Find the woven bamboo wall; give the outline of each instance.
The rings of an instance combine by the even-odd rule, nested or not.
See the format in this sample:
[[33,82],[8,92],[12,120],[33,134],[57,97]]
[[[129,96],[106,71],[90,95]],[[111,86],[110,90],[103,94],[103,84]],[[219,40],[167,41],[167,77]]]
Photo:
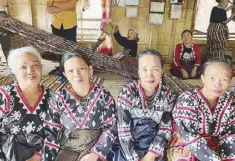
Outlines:
[[113,22],[119,26],[122,35],[126,35],[128,28],[135,28],[139,34],[140,41],[139,44],[139,52],[143,51],[143,50],[151,48],[156,49],[163,55],[167,57],[172,53],[176,44],[180,42],[180,36],[181,32],[185,29],[193,29],[193,24],[194,18],[193,16],[195,11],[194,10],[196,4],[196,0],[185,0],[185,3],[183,4],[182,15],[180,19],[176,20],[170,19],[170,2],[171,1],[167,0],[164,16],[164,21],[162,25],[149,25],[149,0],[139,0],[139,13],[138,18],[126,18],[125,12],[125,8],[117,7],[112,7],[111,12],[111,18]]
[[[167,1],[165,9],[163,25],[149,25],[149,0],[139,0],[139,14],[137,18],[126,18],[125,9],[124,7],[111,7],[111,18],[113,23],[119,26],[121,34],[125,36],[127,33],[128,28],[135,28],[139,34],[140,39],[139,46],[139,52],[150,48],[157,49],[165,58],[166,62],[170,62],[171,58],[171,55],[173,52],[176,44],[180,42],[180,36],[181,32],[185,29],[193,29],[195,10],[197,0],[185,0],[183,7],[182,14],[181,18],[176,20],[170,19],[170,0],[165,0]],[[41,29],[51,32],[52,15],[47,13],[46,4],[47,0],[8,0],[10,5],[8,9],[10,16],[14,18],[18,19]],[[235,61],[235,48],[234,50],[235,41],[228,41],[228,54],[233,56],[233,60]],[[205,47],[206,41],[192,40],[201,47],[200,51],[203,53],[205,51]],[[114,48],[118,51],[122,51],[122,47],[120,46],[114,41]],[[85,46],[87,44],[82,44]]]
[[[164,20],[163,25],[149,25],[149,0],[139,0],[139,13],[138,18],[126,18],[125,11],[125,7],[111,7],[111,18],[113,23],[119,26],[121,34],[126,36],[128,28],[135,28],[139,34],[140,39],[139,46],[139,52],[151,48],[156,49],[162,53],[167,59],[174,49],[175,44],[180,43],[180,36],[181,32],[185,29],[192,29],[193,25],[194,16],[194,8],[197,0],[186,0],[183,6],[182,15],[181,19],[175,20],[170,19],[170,5],[169,0],[167,0],[164,16]],[[52,16],[48,14],[46,8],[46,4],[47,0],[11,0],[13,5],[10,5],[9,10],[10,15],[15,18],[22,20],[37,27],[51,32],[51,26]],[[115,47],[122,51],[122,49],[115,41],[114,43]],[[199,42],[203,44],[206,42]]]
[[9,0],[9,5],[10,3],[8,10],[8,11],[11,16],[12,17],[16,19],[18,19],[25,22],[29,24],[32,24],[32,15],[31,0]]
[[32,0],[32,18],[33,26],[37,27],[41,29],[47,30],[47,31],[51,32],[51,27],[50,27],[52,19],[52,15],[48,14],[47,12],[47,8],[46,6],[47,0]]

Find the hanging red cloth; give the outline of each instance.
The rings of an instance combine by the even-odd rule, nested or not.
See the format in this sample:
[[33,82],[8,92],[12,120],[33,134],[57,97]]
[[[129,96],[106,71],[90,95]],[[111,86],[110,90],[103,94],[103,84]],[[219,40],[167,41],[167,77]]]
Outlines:
[[[100,28],[102,29],[103,28],[109,23],[110,13],[110,0],[101,0],[102,2],[102,20]],[[111,38],[108,34],[107,36],[106,34],[104,42],[99,46],[97,50],[98,50],[98,52],[109,56],[113,56],[112,45],[113,47]]]

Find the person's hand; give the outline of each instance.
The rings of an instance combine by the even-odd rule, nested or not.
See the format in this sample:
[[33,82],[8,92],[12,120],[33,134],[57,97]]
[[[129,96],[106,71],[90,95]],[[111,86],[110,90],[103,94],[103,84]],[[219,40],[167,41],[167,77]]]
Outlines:
[[188,79],[189,77],[189,76],[185,69],[181,69],[181,72],[184,79]]
[[[77,9],[73,6],[72,8],[67,9],[63,9],[63,11],[71,11],[72,12],[76,10]],[[60,8],[61,9],[59,4],[55,2],[53,1],[55,0],[53,0],[52,5],[54,7]]]
[[116,24],[114,27],[114,32],[118,32],[119,30],[119,28]]
[[234,5],[231,5],[225,9],[228,11],[234,8]]
[[196,66],[195,65],[191,73],[191,78],[197,77],[196,76],[198,67]]
[[86,155],[80,160],[83,161],[97,161],[98,157],[98,156],[93,153],[91,153]]
[[27,161],[41,161],[41,157],[35,154],[33,156],[26,160]]
[[143,161],[155,161],[155,158],[158,157],[158,156],[153,153],[149,152],[140,160]]
[[51,2],[53,7],[58,7],[54,5],[56,4],[54,0],[51,1],[53,2]]
[[87,161],[87,159],[88,159],[90,154],[86,154],[88,155],[83,156],[81,160],[82,161]]
[[71,12],[75,11],[75,7],[72,7],[72,8],[65,10],[67,11],[71,11]]

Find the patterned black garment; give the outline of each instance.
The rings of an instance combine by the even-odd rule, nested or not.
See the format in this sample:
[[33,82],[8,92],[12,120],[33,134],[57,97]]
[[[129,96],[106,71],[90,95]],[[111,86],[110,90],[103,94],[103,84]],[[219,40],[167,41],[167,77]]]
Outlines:
[[194,66],[195,64],[195,55],[193,50],[194,49],[190,47],[190,48],[185,47],[184,43],[183,46],[183,51],[179,61],[180,61],[180,63],[187,72],[189,74],[191,74]]
[[[126,161],[137,161],[138,159],[143,157],[142,151],[149,142],[144,140],[145,139],[151,139],[149,135],[147,136],[144,134],[148,134],[148,131],[152,131],[154,126],[156,134],[150,144],[147,148],[149,150],[144,153],[151,152],[161,158],[164,156],[164,152],[167,145],[167,142],[171,135],[172,125],[171,111],[175,100],[175,98],[171,93],[170,89],[161,84],[157,87],[152,99],[145,96],[143,88],[139,86],[139,81],[131,82],[126,84],[119,94],[117,102],[118,118],[118,133],[120,144],[125,156]],[[137,130],[138,131],[142,131],[143,135],[138,132],[132,132]],[[143,136],[143,139],[138,139],[136,138],[141,138],[139,134]],[[149,126],[146,126],[145,122],[147,122]],[[136,146],[136,143],[140,145]],[[154,121],[155,123],[151,122]]]
[[208,61],[208,59],[219,58],[224,58],[224,57],[226,50],[226,41],[229,37],[229,31],[227,26],[224,22],[227,20],[227,15],[226,10],[218,6],[214,6],[211,12],[210,19],[210,23],[207,30],[207,43],[206,56]]
[[179,132],[182,138],[183,142],[180,146],[187,146],[190,151],[195,158],[194,160],[207,161],[218,161],[225,160],[230,161],[235,160],[235,125],[234,127],[235,119],[235,111],[234,104],[231,97],[228,92],[224,94],[218,98],[217,103],[214,108],[210,107],[208,102],[204,96],[198,88],[191,92],[184,92],[177,100],[175,108],[173,112],[173,116],[178,126]]
[[[75,151],[79,155],[86,155],[79,148],[75,148],[76,145],[73,145],[65,147],[64,145],[68,145],[67,142],[62,139],[64,143],[60,143],[60,135],[67,135],[69,140],[74,138],[71,134],[81,131],[85,132],[84,130],[90,131],[94,133],[100,133],[96,130],[101,130],[101,133],[95,138],[94,136],[93,140],[97,139],[98,141],[89,149],[89,153],[91,152],[98,155],[100,159],[104,160],[109,152],[111,148],[117,132],[116,124],[115,107],[115,103],[113,98],[110,93],[101,86],[97,84],[93,83],[90,89],[89,94],[87,97],[87,101],[81,101],[72,89],[65,88],[59,93],[55,95],[54,99],[50,101],[50,109],[47,116],[46,120],[44,124],[47,137],[45,141],[45,146],[44,151],[48,154],[48,158],[43,160],[52,161],[56,159],[59,149]],[[76,144],[81,144],[86,147],[86,143],[89,142],[86,137],[84,137],[79,139],[83,141]],[[79,135],[85,135],[80,133],[79,133]]]
[[207,32],[207,41],[206,58],[207,60],[217,58],[224,58],[224,56],[226,52],[226,42],[229,37],[229,31],[227,25],[222,23],[210,23]]
[[118,31],[113,34],[115,39],[120,45],[124,47],[123,53],[127,54],[129,56],[134,58],[137,57],[137,51],[138,45],[137,40],[128,40],[127,37],[122,37],[119,31]]
[[8,85],[0,88],[0,141],[1,149],[0,160],[6,161],[24,161],[28,159],[35,154],[41,156],[41,149],[42,151],[45,135],[43,129],[43,122],[46,116],[46,112],[48,108],[48,99],[51,95],[49,91],[43,87],[43,91],[39,99],[36,104],[31,108],[27,101],[24,97],[21,91],[19,86]]

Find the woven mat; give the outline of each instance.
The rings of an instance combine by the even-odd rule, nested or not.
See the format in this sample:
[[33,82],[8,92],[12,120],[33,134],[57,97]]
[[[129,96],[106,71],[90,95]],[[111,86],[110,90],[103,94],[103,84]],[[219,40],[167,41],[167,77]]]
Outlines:
[[[53,91],[58,91],[64,87],[67,86],[71,85],[66,81],[65,83],[57,83],[57,82],[60,77],[58,76],[56,76],[52,75],[54,76],[49,75],[51,76],[43,76],[42,80],[42,84],[47,88],[51,89]],[[9,85],[7,84],[12,84],[16,81],[15,80],[14,76],[0,76],[0,86]],[[94,76],[93,78],[93,82],[97,83],[98,84],[102,84],[104,80],[105,79],[100,77]]]

